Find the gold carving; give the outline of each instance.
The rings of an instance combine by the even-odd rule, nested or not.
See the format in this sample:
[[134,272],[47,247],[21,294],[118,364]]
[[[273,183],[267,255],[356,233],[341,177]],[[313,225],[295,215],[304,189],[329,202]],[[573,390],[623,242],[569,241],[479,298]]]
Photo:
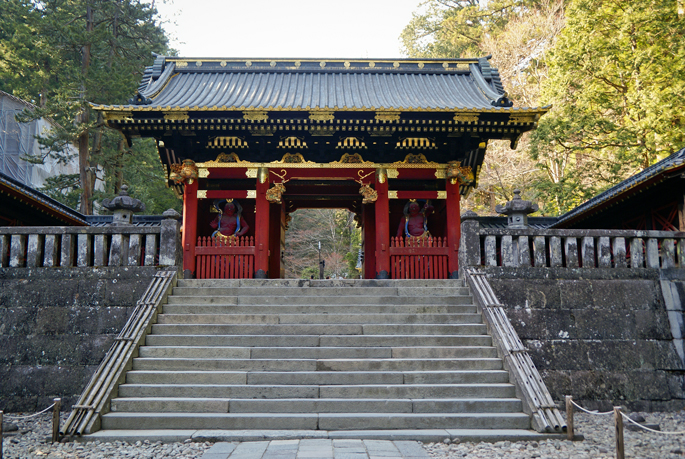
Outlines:
[[269,65],[272,67],[275,67],[277,64],[277,62],[275,61],[271,61]]
[[261,110],[252,110],[248,111],[243,111],[243,119],[250,121],[265,121],[269,119],[267,111]]
[[247,190],[247,194],[246,198],[249,199],[256,199],[257,195],[256,190]]
[[448,161],[448,167],[446,171],[446,178],[449,179],[451,184],[459,183],[466,186],[472,185],[475,179],[471,166],[461,166],[461,163],[458,161]]
[[172,121],[186,121],[190,118],[187,111],[165,111],[164,113],[163,111],[164,118],[165,120]]
[[185,183],[192,184],[198,177],[198,168],[193,160],[186,159],[182,161],[182,167],[180,172],[180,176]]
[[478,148],[481,149],[486,149],[487,146],[486,142],[480,142]]
[[262,167],[258,169],[258,171],[257,180],[262,184],[267,182],[269,174],[269,170],[265,167]]
[[272,126],[249,126],[248,129],[253,136],[273,136],[277,129],[276,127]]
[[409,164],[417,165],[422,164],[438,166],[438,163],[433,162],[429,162],[424,154],[418,153],[414,154],[410,153],[406,155],[405,160],[393,163],[393,165],[399,166],[403,166]]
[[446,173],[445,169],[436,169],[435,174],[436,179],[446,179]]
[[371,165],[375,163],[373,163],[364,161],[362,157],[359,153],[350,154],[348,153],[344,153],[339,161],[330,163],[331,164],[367,164]]
[[400,63],[396,61],[396,62],[393,63],[393,67],[395,68],[399,68],[400,64]]
[[378,168],[376,171],[376,180],[381,184],[386,182],[387,180],[387,172],[385,168]]
[[215,161],[219,163],[245,163],[248,161],[241,161],[236,153],[233,152],[229,154],[224,153],[220,153],[217,157]]
[[206,199],[207,197],[207,190],[198,190],[197,193],[197,198],[200,199]]
[[372,137],[388,137],[392,136],[396,129],[395,127],[380,127],[376,128],[373,128],[373,130],[369,130],[368,134]]
[[257,178],[258,170],[260,169],[256,168],[248,168],[245,173],[246,177],[249,178]]
[[292,137],[286,137],[281,139],[278,144],[277,148],[307,148],[307,145],[303,138],[291,136]]
[[289,164],[310,163],[314,163],[311,161],[306,161],[301,153],[286,153],[280,161],[274,161],[270,164]]
[[286,189],[283,183],[274,183],[272,188],[269,188],[266,193],[266,198],[269,202],[277,204],[282,204],[282,196],[284,192],[285,194]]
[[533,113],[527,114],[510,114],[508,124],[513,124],[534,123],[538,120],[540,115]]
[[398,111],[377,111],[376,114],[375,119],[378,121],[399,121],[400,119],[400,112]]
[[475,113],[467,113],[457,112],[459,113],[455,113],[453,120],[457,122],[467,123],[478,122],[479,120],[479,114]]
[[398,178],[399,174],[399,171],[396,169],[392,169],[388,168],[387,170],[386,168],[387,176],[389,179],[393,179]]
[[198,67],[201,67],[203,65],[202,61],[198,61],[200,60],[196,61],[195,65]]
[[133,116],[131,111],[108,111],[104,113],[106,121],[112,120],[123,121],[121,120],[131,121],[133,120]]
[[437,191],[437,199],[443,199],[443,200],[447,198],[447,192],[445,191]]
[[345,61],[344,63],[344,67],[346,68],[350,68],[350,64],[351,65],[349,61]]
[[445,62],[442,64],[443,68],[448,69],[449,69],[449,63],[447,62]]
[[213,139],[208,141],[207,148],[221,148],[225,147],[234,148],[247,148],[248,146],[247,142],[242,138],[234,136],[218,136]]
[[246,67],[250,67],[252,66],[252,62],[249,60],[248,59],[245,63]]
[[363,204],[368,204],[376,202],[378,198],[378,192],[372,188],[368,185],[362,185],[359,190],[359,194],[361,194],[363,198],[362,201]]
[[226,67],[227,63],[226,61],[221,61],[220,64],[221,67]]
[[391,199],[398,199],[398,194],[396,190],[389,190],[388,193],[388,198]]
[[423,62],[419,62],[418,64],[418,68],[421,69],[425,68],[424,67],[424,63]]
[[374,68],[375,66],[375,62],[371,61],[371,63],[370,61],[368,65],[370,68]]
[[301,66],[301,62],[299,61],[295,61],[294,65],[297,69],[298,68]]
[[320,65],[321,68],[325,68],[326,64],[326,62],[325,61],[321,61],[319,65]]
[[208,169],[204,168],[199,168],[198,171],[198,177],[201,178],[205,178],[209,177],[210,172]]
[[361,140],[356,137],[344,137],[346,138],[341,138],[336,147],[337,148],[349,148],[354,149],[361,148],[365,149],[367,148],[363,140]]
[[184,68],[188,67],[188,62],[186,61],[176,61],[175,65],[177,69],[178,68]]
[[334,119],[334,112],[332,111],[310,111],[309,119],[313,121],[333,121]]
[[396,145],[396,148],[429,149],[436,148],[434,141],[428,138],[422,137],[410,137],[399,140]]
[[336,128],[331,126],[330,127],[324,126],[310,126],[309,131],[310,135],[315,136],[332,136],[336,133]]

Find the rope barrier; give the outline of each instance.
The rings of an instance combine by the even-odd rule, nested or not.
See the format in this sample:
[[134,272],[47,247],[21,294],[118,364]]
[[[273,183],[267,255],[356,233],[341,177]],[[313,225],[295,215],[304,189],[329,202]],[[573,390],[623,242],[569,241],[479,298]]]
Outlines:
[[577,404],[571,400],[571,403],[576,407],[586,413],[594,415],[607,415],[612,414],[615,412],[613,411],[603,412],[599,412],[596,410],[590,411],[585,409]]
[[625,419],[643,429],[651,432],[668,435],[680,435],[685,434],[685,431],[669,432],[658,431],[647,427],[635,421],[628,416],[621,412],[621,414]]
[[31,415],[23,416],[12,416],[5,413],[4,416],[6,418],[11,418],[8,420],[22,420],[32,418],[44,413],[51,409],[56,405],[54,403],[42,411]]

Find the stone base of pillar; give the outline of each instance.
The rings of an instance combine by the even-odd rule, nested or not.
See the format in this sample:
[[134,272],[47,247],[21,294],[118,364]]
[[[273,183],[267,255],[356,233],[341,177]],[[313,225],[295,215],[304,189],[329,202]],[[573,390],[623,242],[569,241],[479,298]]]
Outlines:
[[459,279],[459,273],[458,271],[454,271],[449,275],[449,279]]
[[383,270],[381,271],[376,273],[376,279],[390,279],[390,277],[388,271]]
[[254,277],[256,279],[266,279],[268,278],[267,274],[264,270],[260,269],[255,272]]
[[193,277],[193,273],[189,269],[185,269],[184,271],[183,269],[183,278],[186,279],[192,279]]

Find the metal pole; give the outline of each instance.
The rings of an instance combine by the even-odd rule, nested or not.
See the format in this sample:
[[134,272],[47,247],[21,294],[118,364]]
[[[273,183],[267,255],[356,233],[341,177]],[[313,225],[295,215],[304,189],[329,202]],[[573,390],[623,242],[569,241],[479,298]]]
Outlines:
[[59,442],[60,410],[61,412],[61,398],[54,398],[54,406],[52,420],[52,443]]
[[624,450],[623,425],[623,420],[620,407],[614,407],[614,415],[616,435],[616,459],[625,459]]
[[321,243],[319,240],[318,244],[318,248],[319,268],[319,279],[323,279],[323,270],[321,256]]
[[574,428],[573,411],[572,396],[565,396],[566,405],[567,427],[567,439],[573,441],[574,437]]

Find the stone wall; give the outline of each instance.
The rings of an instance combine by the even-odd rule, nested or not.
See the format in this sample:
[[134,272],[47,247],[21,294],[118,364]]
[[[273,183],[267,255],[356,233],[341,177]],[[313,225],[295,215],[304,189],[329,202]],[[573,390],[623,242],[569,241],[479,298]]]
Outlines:
[[54,397],[62,397],[64,409],[70,409],[127,320],[155,273],[162,268],[148,267],[89,268],[0,268],[0,382],[0,410],[12,412],[41,410],[50,405]]
[[[491,285],[501,302],[505,305],[510,320],[530,354],[555,400],[562,401],[565,395],[570,395],[587,407],[605,410],[614,405],[626,405],[632,410],[653,411],[682,409],[685,405],[685,366],[674,345],[674,334],[661,288],[665,270],[653,269],[584,269],[519,267],[515,268],[491,267],[485,269]],[[685,281],[682,270],[673,270],[670,282],[682,292]]]

